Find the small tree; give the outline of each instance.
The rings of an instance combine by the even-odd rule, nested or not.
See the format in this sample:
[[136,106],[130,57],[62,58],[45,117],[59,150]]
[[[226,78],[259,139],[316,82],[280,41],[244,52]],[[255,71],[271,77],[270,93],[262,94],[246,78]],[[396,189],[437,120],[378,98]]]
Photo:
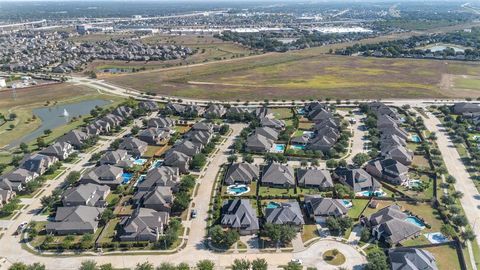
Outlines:
[[196,265],[197,269],[200,270],[214,270],[215,265],[213,261],[209,260],[200,260]]
[[29,153],[28,145],[26,143],[22,142],[19,146],[22,152],[26,154],[27,153]]
[[250,268],[251,263],[247,260],[243,259],[235,259],[234,262],[231,267],[232,270],[249,270]]
[[228,160],[229,163],[232,163],[237,161],[238,159],[239,158],[235,155],[230,155],[227,160]]
[[135,268],[135,270],[154,270],[154,268],[153,264],[152,264],[148,262],[143,262],[145,263],[138,263]]
[[464,242],[465,244],[468,241],[472,241],[476,238],[476,234],[475,233],[471,228],[467,228],[460,235]]
[[266,270],[268,269],[268,265],[267,261],[263,258],[259,258],[254,260],[253,260],[251,264],[252,270]]
[[52,133],[53,132],[49,129],[47,129],[43,131],[44,134],[48,136],[48,135]]
[[71,171],[67,176],[65,181],[69,186],[73,186],[80,178],[81,177],[81,173],[77,171]]
[[82,262],[80,267],[79,270],[96,270],[98,269],[97,264],[95,261],[91,260],[86,260]]
[[369,160],[369,156],[367,154],[363,153],[359,153],[355,155],[352,160],[355,164],[356,165],[360,167],[361,166],[366,162]]

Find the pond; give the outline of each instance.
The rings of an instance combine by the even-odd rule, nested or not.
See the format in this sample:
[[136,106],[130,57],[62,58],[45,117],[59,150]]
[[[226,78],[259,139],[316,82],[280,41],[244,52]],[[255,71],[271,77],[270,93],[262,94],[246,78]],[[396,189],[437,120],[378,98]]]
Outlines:
[[35,130],[21,138],[13,142],[9,145],[9,149],[18,146],[22,142],[28,142],[34,140],[42,135],[44,131],[48,129],[52,130],[60,126],[67,124],[72,118],[89,114],[91,110],[97,106],[102,106],[106,105],[110,103],[110,101],[101,99],[96,99],[92,100],[82,101],[81,102],[65,104],[48,107],[42,107],[33,109],[33,114],[40,118],[42,121],[41,126]]

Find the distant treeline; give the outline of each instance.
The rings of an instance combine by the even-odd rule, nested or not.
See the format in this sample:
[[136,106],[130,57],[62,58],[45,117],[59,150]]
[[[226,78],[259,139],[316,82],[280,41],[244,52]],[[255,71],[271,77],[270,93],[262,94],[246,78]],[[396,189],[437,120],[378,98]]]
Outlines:
[[[454,59],[461,60],[480,60],[480,28],[471,28],[473,29],[441,34],[426,35],[420,36],[415,36],[407,39],[381,42],[374,44],[358,44],[334,51],[336,54],[345,55],[360,54],[364,56],[389,57],[424,58]],[[435,44],[444,44],[447,48],[443,50],[433,52],[429,49],[423,47]],[[463,51],[456,51],[447,45],[466,47]]]
[[[283,33],[275,32],[241,33],[229,31],[224,31],[222,34],[214,36],[225,41],[231,41],[236,42],[254,49],[261,50],[267,52],[282,52],[320,46],[328,44],[343,42],[362,39],[376,35],[372,33],[358,33],[326,34],[316,31],[311,32],[309,31],[287,32]],[[281,39],[292,39],[292,42],[282,42]]]

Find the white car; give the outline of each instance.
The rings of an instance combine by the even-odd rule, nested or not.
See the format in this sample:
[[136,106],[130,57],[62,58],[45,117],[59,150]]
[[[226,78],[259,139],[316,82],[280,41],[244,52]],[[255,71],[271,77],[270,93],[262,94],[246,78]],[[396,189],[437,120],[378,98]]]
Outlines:
[[302,260],[297,258],[295,258],[291,260],[291,262],[301,265],[303,264]]
[[28,224],[29,223],[25,221],[23,222],[19,225],[17,229],[17,233],[21,233],[27,226]]

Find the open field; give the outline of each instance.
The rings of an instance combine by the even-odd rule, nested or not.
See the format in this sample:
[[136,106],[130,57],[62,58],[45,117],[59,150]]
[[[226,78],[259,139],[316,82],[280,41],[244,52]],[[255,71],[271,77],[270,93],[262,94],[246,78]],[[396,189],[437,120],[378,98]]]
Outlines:
[[480,65],[471,63],[438,61],[434,60],[388,59],[338,56],[322,54],[310,55],[319,48],[308,50],[278,54],[267,54],[257,57],[253,60],[242,59],[222,64],[195,66],[188,69],[180,69],[166,70],[160,74],[155,72],[138,73],[130,75],[121,75],[107,78],[110,82],[144,91],[150,91],[165,95],[193,98],[234,100],[239,99],[245,100],[280,99],[306,99],[322,97],[339,98],[437,98],[456,96],[457,92],[441,88],[442,74],[467,75],[474,75],[480,73]]
[[[194,35],[184,36],[175,36],[156,35],[142,39],[142,42],[149,44],[182,45],[198,51],[197,53],[191,56],[186,59],[161,61],[137,62],[139,61],[121,61],[117,60],[113,61],[96,60],[90,64],[87,69],[96,71],[100,77],[118,76],[116,74],[102,73],[103,69],[114,68],[135,69],[144,68],[148,70],[161,68],[165,68],[174,66],[208,62],[243,57],[258,53],[253,50],[232,42],[223,41],[219,39],[209,36],[198,36]],[[101,34],[90,38],[94,40],[102,40]],[[103,40],[108,40],[109,36],[103,35]]]
[[[32,119],[33,114],[32,109],[47,106],[46,102],[49,101],[51,107],[54,103],[61,104],[70,103],[101,98],[115,100],[120,100],[119,97],[101,94],[87,87],[78,85],[73,85],[66,82],[61,84],[48,85],[21,89],[17,89],[16,94],[16,98],[14,99],[10,90],[0,91],[0,113],[8,116],[9,113],[15,113],[17,116],[14,121],[7,121],[4,125],[0,126],[0,148],[38,128],[41,124],[41,120],[37,117],[36,119]],[[53,130],[49,137],[45,139],[48,142],[78,126],[83,121],[77,121]],[[15,126],[12,130],[9,124],[14,124]]]

